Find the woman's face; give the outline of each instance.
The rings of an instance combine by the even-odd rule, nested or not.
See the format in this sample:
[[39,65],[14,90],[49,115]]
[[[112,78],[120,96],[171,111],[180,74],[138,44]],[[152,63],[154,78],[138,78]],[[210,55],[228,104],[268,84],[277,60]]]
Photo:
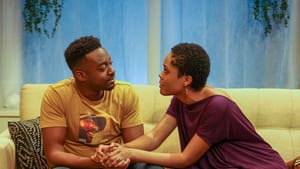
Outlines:
[[166,57],[163,64],[163,70],[159,75],[160,79],[159,84],[160,82],[159,88],[160,86],[160,93],[163,95],[173,95],[177,96],[186,94],[185,93],[184,78],[184,76],[178,77],[178,68],[171,64],[172,56],[171,58],[172,53],[170,52]]

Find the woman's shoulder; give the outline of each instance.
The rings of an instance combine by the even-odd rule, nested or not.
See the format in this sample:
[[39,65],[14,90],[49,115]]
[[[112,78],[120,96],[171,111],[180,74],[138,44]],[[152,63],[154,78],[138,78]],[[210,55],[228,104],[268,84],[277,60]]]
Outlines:
[[222,89],[218,88],[215,88],[211,86],[207,85],[203,88],[207,91],[205,93],[207,94],[204,94],[208,97],[213,96],[222,96],[231,100],[231,99],[228,93]]

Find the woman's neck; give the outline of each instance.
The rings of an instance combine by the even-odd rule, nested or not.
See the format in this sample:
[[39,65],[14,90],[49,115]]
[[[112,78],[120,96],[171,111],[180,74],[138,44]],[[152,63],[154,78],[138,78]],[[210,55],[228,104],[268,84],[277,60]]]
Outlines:
[[182,95],[178,97],[183,103],[188,104],[192,104],[196,102],[200,101],[210,96],[214,95],[213,88],[209,87],[210,86],[206,86],[204,87],[199,91],[195,91],[190,89],[186,89],[185,93]]

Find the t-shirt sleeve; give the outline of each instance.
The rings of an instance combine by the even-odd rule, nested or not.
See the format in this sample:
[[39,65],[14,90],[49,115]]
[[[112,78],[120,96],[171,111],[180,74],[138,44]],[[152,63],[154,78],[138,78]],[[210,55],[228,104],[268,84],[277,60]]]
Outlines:
[[124,102],[122,109],[124,110],[123,113],[121,123],[121,128],[125,128],[132,127],[142,124],[143,124],[141,115],[139,111],[139,98],[134,89],[131,85],[127,85],[129,86],[125,89],[123,97],[123,104]]
[[228,101],[225,99],[220,97],[216,97],[216,99],[212,99],[212,100],[207,106],[207,107],[203,113],[203,117],[199,123],[201,124],[197,129],[197,134],[202,138],[207,141],[208,144],[212,145],[220,142],[228,138],[230,130],[230,119],[229,121],[230,116],[227,112],[228,105]]
[[40,124],[41,128],[54,127],[66,127],[66,123],[65,116],[63,109],[63,102],[61,98],[57,92],[50,86],[49,86],[45,92],[43,96],[41,107],[40,122]]

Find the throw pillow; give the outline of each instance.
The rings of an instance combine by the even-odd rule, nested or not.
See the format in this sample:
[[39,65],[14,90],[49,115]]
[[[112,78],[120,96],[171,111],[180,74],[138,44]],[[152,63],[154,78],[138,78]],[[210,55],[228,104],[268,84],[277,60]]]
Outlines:
[[22,121],[12,121],[8,122],[8,127],[11,137],[15,144],[16,152],[16,168],[19,169],[46,169],[48,168],[43,149],[41,133],[40,126],[40,121],[39,117],[34,119]]

